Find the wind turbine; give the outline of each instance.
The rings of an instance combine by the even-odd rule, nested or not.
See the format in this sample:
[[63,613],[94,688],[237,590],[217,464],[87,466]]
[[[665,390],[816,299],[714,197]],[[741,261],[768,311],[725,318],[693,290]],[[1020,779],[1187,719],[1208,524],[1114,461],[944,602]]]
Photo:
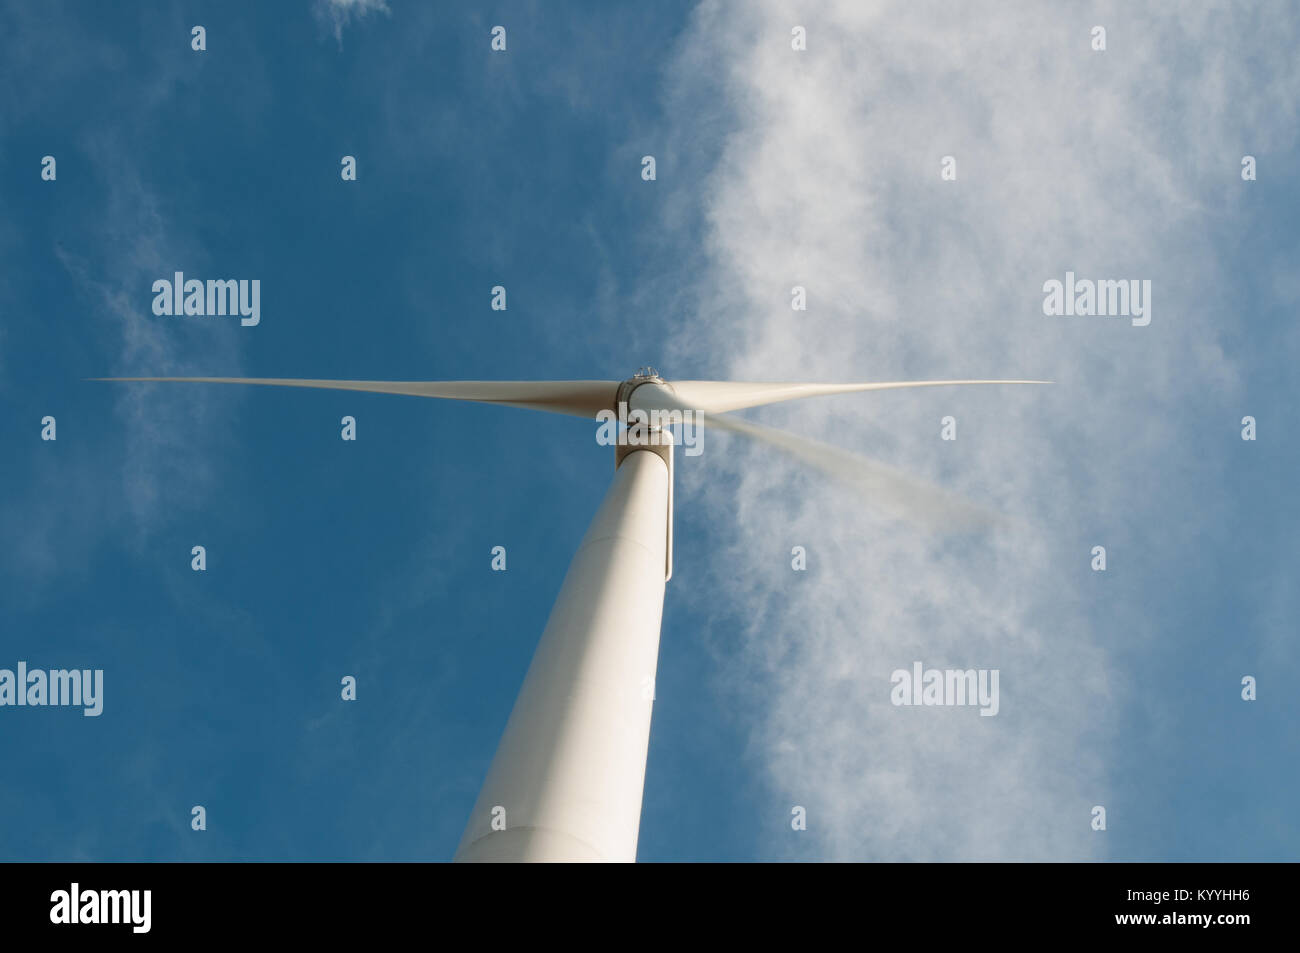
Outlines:
[[673,434],[661,421],[687,419],[758,439],[865,490],[874,502],[935,528],[970,528],[986,520],[984,512],[942,491],[869,459],[796,435],[726,415],[731,411],[806,397],[915,387],[1051,383],[1044,381],[920,381],[831,384],[665,381],[650,367],[623,381],[407,382],[193,377],[97,379],[121,381],[253,384],[397,394],[479,402],[606,420],[612,414],[629,425],[616,445],[614,479],[570,565],[455,855],[457,861],[635,861],[665,589],[672,570]]

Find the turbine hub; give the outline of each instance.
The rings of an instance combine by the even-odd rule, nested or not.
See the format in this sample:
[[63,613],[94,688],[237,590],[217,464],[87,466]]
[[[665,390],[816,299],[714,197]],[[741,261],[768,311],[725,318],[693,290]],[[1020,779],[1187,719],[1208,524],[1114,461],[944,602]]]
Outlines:
[[615,398],[615,411],[621,404],[629,403],[632,392],[638,387],[646,383],[662,384],[666,383],[653,366],[645,365],[638,369],[633,376],[621,382],[618,387]]

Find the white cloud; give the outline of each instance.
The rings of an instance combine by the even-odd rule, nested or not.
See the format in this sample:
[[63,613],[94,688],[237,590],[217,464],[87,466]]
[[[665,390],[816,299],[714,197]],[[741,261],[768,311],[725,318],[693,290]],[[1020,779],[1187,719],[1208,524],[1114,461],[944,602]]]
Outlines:
[[341,49],[343,29],[355,19],[360,20],[372,12],[391,13],[385,0],[315,0],[313,12],[319,22],[331,30]]
[[[815,856],[891,859],[1057,859],[1105,856],[1109,838],[1089,830],[1089,809],[1115,792],[1105,764],[1117,740],[1114,712],[1135,690],[1113,659],[1119,645],[1162,635],[1115,563],[1170,559],[1225,519],[1212,504],[1181,520],[1176,480],[1217,480],[1217,460],[1193,455],[1191,437],[1226,412],[1228,439],[1242,374],[1217,343],[1239,318],[1232,309],[1235,277],[1220,265],[1213,233],[1236,214],[1240,155],[1284,148],[1293,141],[1300,86],[1295,23],[1278,20],[1264,34],[1251,17],[1219,9],[1095,4],[1086,14],[1052,5],[862,3],[849,0],[796,13],[786,3],[703,3],[686,32],[668,98],[679,183],[702,208],[706,259],[696,291],[697,315],[676,329],[675,375],[751,379],[872,380],[967,377],[1049,378],[1060,382],[1049,391],[905,391],[800,402],[765,410],[761,419],[884,459],[1002,510],[1013,523],[986,538],[938,540],[875,516],[851,496],[731,437],[715,436],[701,466],[680,466],[679,518],[714,513],[716,580],[676,583],[674,594],[707,605],[720,594],[744,632],[740,647],[721,646],[724,689],[743,708],[777,802],[809,807],[809,834],[797,844]],[[919,659],[928,666],[1001,669],[1002,712],[992,719],[961,710],[893,708],[888,674]],[[1152,279],[1155,303],[1150,328],[1111,318],[1045,318],[1041,283],[1070,269],[1086,277]],[[1088,549],[1100,542],[1113,552],[1109,576],[1089,572]],[[788,555],[795,544],[809,547],[810,572],[792,573]],[[790,844],[788,815],[774,817],[769,845]],[[790,286],[808,287],[809,311],[790,311]],[[957,416],[958,441],[939,441],[939,418]],[[1108,26],[1108,51],[1089,49],[1092,24]],[[957,157],[958,181],[940,181],[940,158]],[[807,27],[808,51],[790,50],[793,25]]]

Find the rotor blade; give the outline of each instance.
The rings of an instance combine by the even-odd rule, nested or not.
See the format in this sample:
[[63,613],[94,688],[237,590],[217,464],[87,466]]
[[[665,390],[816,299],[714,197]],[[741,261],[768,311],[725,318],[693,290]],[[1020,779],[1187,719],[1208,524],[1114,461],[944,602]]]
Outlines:
[[128,377],[124,378],[94,378],[98,381],[172,382],[243,384],[345,390],[451,399],[503,405],[592,418],[602,409],[612,409],[618,386],[617,381],[547,381],[525,382],[473,381],[421,381],[413,382],[194,377]]
[[[673,393],[682,406],[708,413],[721,413],[800,398],[868,391],[920,387],[1003,384],[1046,384],[1050,381],[1000,380],[941,380],[834,384],[824,383],[774,382],[675,381],[660,386]],[[633,393],[644,400],[650,397],[640,394],[648,385],[644,385]]]
[[740,434],[766,443],[810,465],[861,493],[867,501],[893,516],[906,519],[935,531],[969,531],[990,527],[1000,519],[998,514],[967,501],[956,495],[894,468],[854,453],[786,431],[759,425],[737,417],[715,414],[701,416],[705,425]]

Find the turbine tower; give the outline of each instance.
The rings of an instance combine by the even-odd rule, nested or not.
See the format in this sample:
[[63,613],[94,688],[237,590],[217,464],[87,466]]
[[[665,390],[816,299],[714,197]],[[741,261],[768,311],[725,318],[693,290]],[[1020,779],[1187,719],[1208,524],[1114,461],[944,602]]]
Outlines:
[[868,493],[873,503],[934,528],[970,528],[989,521],[987,513],[939,489],[869,459],[796,435],[727,415],[731,411],[799,398],[865,391],[934,386],[1050,383],[1045,381],[960,380],[832,384],[665,381],[650,367],[623,381],[482,382],[478,381],[399,382],[232,378],[100,378],[119,381],[254,384],[376,392],[491,403],[627,424],[615,448],[615,476],[570,565],[454,857],[458,861],[635,861],[665,589],[672,567],[674,436],[663,420],[702,424],[760,440]]

